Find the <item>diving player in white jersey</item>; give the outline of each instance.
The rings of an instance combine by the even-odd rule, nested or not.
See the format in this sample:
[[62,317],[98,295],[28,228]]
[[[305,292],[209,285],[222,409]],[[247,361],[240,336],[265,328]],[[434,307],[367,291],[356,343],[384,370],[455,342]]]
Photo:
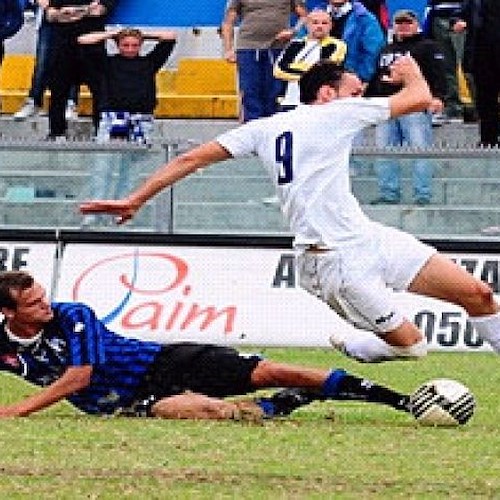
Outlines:
[[319,61],[299,80],[302,105],[291,111],[253,121],[223,134],[217,138],[176,158],[153,173],[142,185],[123,200],[96,200],[83,203],[79,209],[84,213],[104,212],[117,215],[117,222],[122,223],[131,218],[144,203],[167,186],[203,167],[226,159],[255,153],[262,159],[273,181],[285,215],[295,236],[295,245],[299,251],[298,262],[301,286],[328,304],[342,316],[360,329],[358,334],[333,333],[330,338],[333,345],[349,356],[367,362],[421,357],[426,354],[426,342],[418,328],[403,315],[394,301],[394,290],[405,290],[445,300],[461,306],[466,310],[478,333],[496,352],[500,352],[500,305],[495,302],[491,288],[429,246],[406,233],[371,221],[366,217],[350,190],[348,166],[353,139],[359,131],[370,125],[408,113],[425,110],[431,101],[430,91],[415,61],[410,57],[402,57],[392,66],[391,79],[402,84],[402,90],[387,98],[362,98],[362,83],[355,75],[341,70],[329,61]]

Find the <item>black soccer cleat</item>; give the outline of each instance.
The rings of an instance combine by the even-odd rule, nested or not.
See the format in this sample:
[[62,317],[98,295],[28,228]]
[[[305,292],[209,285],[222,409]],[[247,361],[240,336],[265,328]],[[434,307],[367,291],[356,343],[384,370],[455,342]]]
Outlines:
[[256,403],[260,405],[267,417],[281,417],[290,415],[296,409],[309,404],[314,401],[325,399],[318,393],[310,390],[295,388],[287,388],[278,391],[271,396],[267,397],[263,397],[256,399]]

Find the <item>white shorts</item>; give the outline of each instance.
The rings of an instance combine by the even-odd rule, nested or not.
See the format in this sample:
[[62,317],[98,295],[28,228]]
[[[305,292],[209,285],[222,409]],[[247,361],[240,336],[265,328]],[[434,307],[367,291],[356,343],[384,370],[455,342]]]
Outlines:
[[406,290],[430,257],[436,253],[436,249],[419,241],[413,236],[393,228],[377,225],[375,232],[361,243],[343,246],[337,249],[318,252],[306,250],[298,255],[297,261],[300,286],[325,302],[341,316],[359,328],[385,334],[400,326],[405,319],[403,313],[397,309],[394,297],[394,291]]

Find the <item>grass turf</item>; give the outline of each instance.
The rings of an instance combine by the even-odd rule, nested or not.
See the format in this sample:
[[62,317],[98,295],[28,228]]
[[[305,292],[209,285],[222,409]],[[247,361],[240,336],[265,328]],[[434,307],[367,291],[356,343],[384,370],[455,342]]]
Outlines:
[[[65,403],[30,417],[3,420],[0,429],[0,498],[243,498],[445,498],[494,498],[500,494],[500,475],[497,389],[500,385],[497,356],[487,353],[433,353],[418,362],[395,362],[376,365],[360,365],[328,350],[310,349],[266,349],[263,354],[273,360],[325,367],[341,367],[408,393],[425,380],[441,377],[458,379],[473,389],[478,401],[477,413],[466,426],[454,428],[426,428],[418,426],[409,416],[382,406],[348,402],[315,403],[294,413],[291,418],[267,422],[263,425],[232,422],[202,422],[90,417],[82,415]],[[22,381],[2,375],[1,402],[17,400],[33,390]]]

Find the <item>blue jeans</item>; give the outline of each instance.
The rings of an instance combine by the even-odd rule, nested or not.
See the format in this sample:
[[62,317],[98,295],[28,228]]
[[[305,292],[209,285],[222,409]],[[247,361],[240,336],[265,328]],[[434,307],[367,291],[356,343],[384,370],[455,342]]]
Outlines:
[[[38,30],[35,58],[35,65],[29,95],[33,100],[36,106],[41,107],[43,103],[44,92],[48,86],[48,80],[51,69],[50,64],[52,60],[51,53],[53,49],[52,38],[53,29],[52,24],[43,19]],[[75,85],[70,90],[70,98],[77,104],[78,93]]]
[[[395,147],[399,146],[420,147],[424,148],[432,146],[433,138],[432,129],[431,114],[426,112],[418,112],[391,119],[376,126],[375,135],[377,147]],[[400,166],[398,161],[386,159],[375,161],[375,169],[378,179],[378,185],[381,198],[391,201],[399,201],[401,197]],[[412,170],[413,194],[415,199],[421,201],[430,201],[432,194],[433,163],[427,159],[418,159],[413,161]]]
[[274,63],[281,51],[280,49],[239,49],[236,52],[242,108],[242,118],[243,122],[274,114],[278,109],[278,96],[282,94],[283,82],[274,78],[273,73],[273,67]]

